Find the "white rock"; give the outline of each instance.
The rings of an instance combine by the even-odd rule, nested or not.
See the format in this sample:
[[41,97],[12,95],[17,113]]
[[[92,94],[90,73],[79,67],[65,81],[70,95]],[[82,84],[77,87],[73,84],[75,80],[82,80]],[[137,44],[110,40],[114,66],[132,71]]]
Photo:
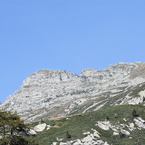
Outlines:
[[87,142],[87,143],[92,141],[92,137],[89,135],[85,137],[82,139],[82,142]]
[[96,143],[98,145],[109,145],[105,140],[105,142],[101,140],[97,140]]
[[93,134],[94,137],[100,138],[100,134],[99,136],[100,133],[97,131],[96,130]]
[[121,128],[121,132],[126,135],[130,135],[130,132],[126,130],[122,129]]
[[48,130],[52,127],[50,125],[47,125],[47,130]]
[[113,132],[113,134],[114,136],[119,135],[119,132]]
[[141,91],[140,90],[139,94],[142,98],[145,97],[145,90]]
[[[105,140],[105,142],[101,140],[97,140],[96,137],[95,139],[93,134],[89,134],[89,135],[81,139],[74,140],[66,142],[60,142],[60,145],[109,145]],[[94,132],[98,132],[96,130],[92,129]]]
[[99,122],[95,125],[97,126],[104,130],[110,130],[108,129],[112,126],[111,125],[110,121],[97,121]]
[[129,130],[132,131],[135,129],[136,129],[134,123],[129,123]]
[[120,126],[116,125],[114,126],[109,127],[115,132],[118,132],[118,129],[120,129]]
[[28,134],[32,135],[36,135],[37,134],[36,131],[35,131],[32,129],[31,128],[28,132]]
[[41,132],[46,128],[47,124],[45,123],[41,123],[43,124],[38,124],[38,125],[34,127],[34,131],[39,132]]
[[70,145],[68,143],[60,142],[60,144],[58,145]]
[[64,139],[57,137],[56,140],[58,141],[62,141]]
[[145,119],[144,121],[141,117],[136,118],[139,120],[143,123],[145,123]]
[[82,143],[76,142],[74,142],[73,145],[82,145]]
[[110,145],[105,141],[104,145]]
[[145,124],[144,123],[145,121],[143,120],[139,117],[136,119],[134,119],[136,125],[140,128],[144,128],[145,130]]
[[81,145],[82,143],[80,139],[77,139],[76,142],[73,143],[73,145]]
[[90,134],[89,130],[88,132],[84,132],[83,135],[89,135]]
[[134,105],[139,104],[143,102],[143,98],[141,97],[138,97],[134,98],[130,100],[128,100],[128,104]]

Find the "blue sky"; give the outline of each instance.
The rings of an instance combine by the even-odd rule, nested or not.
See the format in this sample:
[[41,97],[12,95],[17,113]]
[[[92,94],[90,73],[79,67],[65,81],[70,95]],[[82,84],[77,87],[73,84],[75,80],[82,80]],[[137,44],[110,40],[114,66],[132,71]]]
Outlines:
[[108,65],[120,62],[131,62],[140,61],[145,62],[145,0],[0,0],[0,53],[1,51],[0,60],[0,69],[1,67],[0,76],[0,102],[4,101],[7,97],[19,88],[25,78],[32,73],[36,71],[44,68],[58,70],[65,70],[80,74],[80,71],[86,68],[91,68],[102,69],[107,67]]

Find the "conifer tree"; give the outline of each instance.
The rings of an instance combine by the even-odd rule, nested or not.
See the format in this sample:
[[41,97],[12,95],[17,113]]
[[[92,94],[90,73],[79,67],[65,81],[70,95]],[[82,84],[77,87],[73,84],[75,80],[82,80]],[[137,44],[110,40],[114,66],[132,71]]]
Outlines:
[[24,121],[20,119],[20,117],[15,113],[9,112],[11,111],[6,111],[0,110],[0,145],[31,145],[35,144],[28,141],[23,137],[29,134],[28,133],[29,129],[25,126]]
[[136,111],[135,108],[132,112],[132,116],[135,117],[139,117],[139,116]]

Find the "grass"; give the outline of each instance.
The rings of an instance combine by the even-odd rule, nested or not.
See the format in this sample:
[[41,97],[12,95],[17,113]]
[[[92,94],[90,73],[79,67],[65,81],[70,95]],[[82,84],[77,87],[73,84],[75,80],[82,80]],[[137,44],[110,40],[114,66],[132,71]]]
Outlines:
[[[87,131],[92,132],[91,128],[95,129],[100,132],[101,136],[101,139],[113,145],[133,145],[138,143],[136,142],[140,142],[142,145],[145,144],[145,136],[142,134],[145,134],[145,130],[135,130],[133,133],[132,131],[130,137],[132,137],[132,139],[127,136],[119,137],[121,136],[112,136],[113,132],[111,129],[108,131],[103,130],[95,125],[98,121],[103,121],[107,119],[113,124],[115,124],[119,122],[122,123],[127,123],[122,119],[126,118],[129,122],[133,122],[133,118],[132,111],[136,109],[136,113],[144,119],[145,119],[145,107],[140,105],[133,106],[131,105],[118,105],[120,106],[115,106],[102,109],[93,112],[83,113],[85,114],[80,114],[68,117],[46,120],[44,122],[51,125],[51,129],[43,131],[44,132],[39,133],[35,136],[30,138],[29,139],[39,143],[41,145],[49,145],[56,141],[57,142],[56,138],[62,138],[64,142],[69,140],[73,140],[77,139],[82,138],[84,137],[83,133]],[[39,123],[33,123],[27,126],[32,127]]]
[[141,84],[143,85],[138,86],[134,89],[133,90],[129,95],[132,96],[137,97],[138,96],[139,97],[138,93],[141,91],[145,90],[145,84]]

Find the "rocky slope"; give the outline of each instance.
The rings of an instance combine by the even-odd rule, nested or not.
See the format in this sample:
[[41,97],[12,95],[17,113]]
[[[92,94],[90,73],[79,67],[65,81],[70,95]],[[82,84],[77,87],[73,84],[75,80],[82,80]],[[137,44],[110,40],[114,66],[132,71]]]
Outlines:
[[139,105],[122,105],[107,107],[103,109],[99,110],[71,116],[65,117],[55,118],[48,120],[48,119],[38,124],[38,122],[32,123],[27,125],[32,129],[28,132],[32,135],[29,139],[37,142],[41,145],[140,145],[138,144],[143,145],[145,144],[145,107],[141,104]]
[[107,66],[109,67],[100,71],[96,69],[86,69],[82,71],[80,75],[75,74],[67,71],[61,70],[40,70],[32,74],[26,78],[23,82],[22,86],[13,94],[6,99],[6,101],[0,104],[0,108],[8,110],[13,110],[17,111],[20,116],[27,121],[33,121],[40,120],[40,118],[50,118],[54,117],[86,112],[109,106],[120,104],[138,104],[144,102],[145,90],[144,92],[145,84],[145,63],[138,62],[134,63],[120,63],[113,65]]

